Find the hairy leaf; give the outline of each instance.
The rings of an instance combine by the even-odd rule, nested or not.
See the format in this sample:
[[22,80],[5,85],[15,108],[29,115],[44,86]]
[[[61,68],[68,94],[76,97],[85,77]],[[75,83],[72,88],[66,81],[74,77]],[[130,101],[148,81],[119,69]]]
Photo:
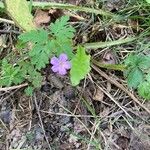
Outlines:
[[148,100],[150,100],[150,82],[145,81],[141,83],[138,87],[138,91],[139,95]]
[[71,64],[72,62],[72,67],[70,72],[72,85],[74,86],[78,85],[81,79],[85,79],[83,78],[89,73],[91,68],[90,67],[90,56],[88,55],[86,55],[85,50],[86,49],[80,46],[77,49],[77,53],[73,59],[72,58]]
[[139,62],[140,60],[139,64],[139,68],[143,69],[147,69],[150,68],[150,56],[148,56],[142,55],[140,59],[139,57]]
[[128,82],[128,86],[131,88],[135,88],[134,89],[138,87],[138,86],[143,80],[143,75],[142,71],[138,68],[136,68],[132,69],[129,73],[127,78]]
[[36,28],[34,24],[33,23],[33,17],[30,12],[30,10],[28,4],[26,0],[5,0],[5,6],[8,13],[10,17],[14,20],[16,24],[24,30],[27,31],[35,30]]

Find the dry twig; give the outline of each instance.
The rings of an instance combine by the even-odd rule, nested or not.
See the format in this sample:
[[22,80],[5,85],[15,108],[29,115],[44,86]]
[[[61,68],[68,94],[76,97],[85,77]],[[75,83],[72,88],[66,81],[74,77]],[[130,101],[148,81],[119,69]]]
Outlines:
[[14,86],[2,88],[0,88],[0,92],[3,92],[4,90],[4,92],[13,90],[22,88],[23,87],[29,86],[28,85],[28,83],[23,83],[25,84],[22,84]]
[[91,65],[93,69],[97,72],[103,77],[113,84],[117,87],[119,88],[130,96],[132,100],[136,103],[142,108],[148,112],[150,115],[150,110],[141,103],[131,92],[126,89],[128,88],[126,88],[117,81],[109,76],[97,67],[93,65]]
[[34,99],[33,97],[34,101],[35,104],[36,108],[36,109],[39,119],[41,126],[42,129],[44,134],[45,138],[50,150],[52,150],[52,149],[49,142],[47,137],[45,131],[42,120],[40,113],[40,112],[37,102],[35,94],[34,95]]

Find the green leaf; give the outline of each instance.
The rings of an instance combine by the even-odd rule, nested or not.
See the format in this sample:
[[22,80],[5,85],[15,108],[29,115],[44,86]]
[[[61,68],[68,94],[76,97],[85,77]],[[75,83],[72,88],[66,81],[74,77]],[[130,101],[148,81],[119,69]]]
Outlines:
[[146,69],[150,68],[150,56],[146,56],[141,54],[139,55],[129,55],[125,60],[125,64],[128,68],[132,68],[139,67],[141,69]]
[[23,62],[19,65],[21,66],[21,70],[24,74],[24,78],[30,82],[34,88],[39,88],[40,87],[42,83],[42,78],[43,80],[41,73],[36,70],[34,65],[31,64],[31,62]]
[[138,87],[138,91],[139,95],[148,100],[150,100],[150,82],[145,81],[141,83]]
[[61,38],[62,40],[71,39],[75,36],[74,35],[75,30],[70,24],[69,26],[68,20],[69,22],[69,17],[67,16],[62,16],[61,18],[56,20],[55,23],[51,23],[50,27],[50,31],[52,35],[54,35],[57,39],[58,37]]
[[21,34],[19,37],[19,39],[23,42],[28,43],[26,42],[31,42],[31,47],[32,45],[31,51],[30,49],[29,54],[31,61],[32,64],[35,65],[35,69],[40,70],[40,69],[45,67],[47,63],[48,64],[49,63],[49,59],[52,54],[53,51],[51,50],[55,48],[54,45],[53,40],[49,40],[49,37],[48,32],[42,29],[38,30],[35,30]]
[[29,55],[31,58],[31,63],[34,64],[36,69],[39,70],[42,68],[44,68],[46,65],[47,64],[49,63],[49,59],[52,53],[51,49],[48,47],[52,44],[51,43],[49,40],[49,44],[44,45],[38,44],[35,45],[31,51],[30,49]]
[[69,19],[69,17],[68,16],[65,16],[61,17],[62,18],[56,20],[55,23],[51,23],[50,28],[50,33],[53,38],[54,38],[53,43],[54,41],[56,51],[56,55],[58,56],[62,53],[66,53],[68,56],[70,60],[73,56],[73,52],[72,54],[73,49],[72,44],[73,46],[72,41],[73,36],[74,38],[75,29],[68,23]]
[[129,69],[129,67],[132,68],[138,67],[140,64],[145,58],[144,59],[144,55],[134,55],[132,54],[128,56],[125,60],[125,64]]
[[150,84],[150,71],[146,76],[146,82],[147,80]]
[[33,87],[32,86],[28,86],[25,90],[26,95],[31,96],[33,95]]
[[147,3],[150,3],[150,0],[146,0]]
[[72,63],[72,67],[70,72],[72,85],[75,86],[79,84],[80,80],[84,79],[86,75],[90,72],[91,68],[90,67],[90,55],[86,55],[85,50],[86,49],[80,46],[77,49],[77,53],[74,57],[71,62]]
[[31,75],[30,73],[30,77],[29,82],[31,79],[32,84],[34,87],[35,88],[39,88],[40,87],[42,83],[42,79],[43,79],[40,73],[36,71],[33,71]]
[[143,56],[145,55],[141,56],[141,58],[139,58],[139,62],[140,60],[139,64],[139,68],[144,69],[146,69],[150,68],[150,57],[148,56]]
[[38,30],[33,30],[29,32],[24,33],[19,36],[19,38],[21,41],[26,43],[27,42],[31,42],[35,44],[36,43],[41,44],[45,43],[48,39],[48,32],[42,29]]
[[3,86],[10,86],[12,84],[18,84],[22,82],[23,82],[24,78],[23,77],[22,71],[21,73],[20,68],[19,66],[13,66],[12,64],[8,63],[9,62],[5,59],[3,59],[2,64],[0,76],[0,82],[1,80],[0,85]]
[[129,73],[127,77],[128,85],[131,89],[132,88],[136,89],[138,86],[143,80],[143,73],[142,72],[139,68],[135,67],[137,68],[133,68]]
[[33,23],[33,17],[30,12],[29,6],[26,0],[5,0],[5,6],[8,13],[10,17],[14,20],[16,24],[24,30],[27,31],[35,30],[36,28],[34,24]]
[[72,59],[74,55],[73,52],[72,42],[68,40],[69,41],[64,41],[59,39],[55,39],[57,40],[54,40],[54,46],[55,44],[54,48],[56,55],[57,56],[58,56],[62,53],[68,54],[67,55],[70,60],[71,59]]

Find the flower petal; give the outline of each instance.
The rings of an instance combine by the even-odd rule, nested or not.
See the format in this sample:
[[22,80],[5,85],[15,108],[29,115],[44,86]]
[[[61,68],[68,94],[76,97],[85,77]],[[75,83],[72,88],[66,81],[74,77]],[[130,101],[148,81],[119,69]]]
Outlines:
[[67,61],[68,58],[66,54],[62,53],[61,55],[60,53],[59,60],[60,61],[64,61],[62,62]]
[[68,70],[69,69],[71,68],[71,64],[70,61],[66,61],[65,63],[64,61],[63,67]]
[[55,71],[55,73],[59,71],[59,67],[57,66],[52,66],[51,68],[54,73]]
[[60,60],[56,57],[52,57],[50,63],[53,65],[58,65],[59,61]]
[[67,72],[65,68],[59,68],[58,74],[59,73],[61,75],[65,75]]

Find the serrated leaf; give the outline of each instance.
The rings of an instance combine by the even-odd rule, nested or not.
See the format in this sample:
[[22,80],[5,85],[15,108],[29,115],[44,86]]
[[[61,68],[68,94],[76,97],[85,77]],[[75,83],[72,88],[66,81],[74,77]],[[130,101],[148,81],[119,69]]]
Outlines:
[[76,54],[72,60],[71,63],[72,63],[72,67],[70,72],[71,80],[72,85],[75,86],[79,84],[80,80],[84,79],[86,75],[90,72],[91,68],[90,67],[90,55],[86,55],[85,50],[86,49],[80,46],[77,48],[77,52]]
[[143,80],[143,75],[142,71],[138,68],[133,68],[129,73],[127,78],[128,84],[129,87],[132,88],[136,89],[138,86]]
[[146,69],[150,68],[150,57],[148,56],[143,56],[145,55],[141,56],[140,60],[138,61],[140,61],[138,66],[140,66],[138,67],[142,69]]
[[19,38],[21,41],[26,43],[27,42],[31,42],[35,44],[36,43],[41,44],[45,43],[48,39],[48,32],[42,29],[38,30],[33,30],[29,32],[24,33],[19,36]]
[[146,82],[147,80],[150,84],[150,71],[146,76]]
[[132,54],[128,56],[125,60],[125,65],[128,67],[133,68],[138,67],[141,63],[142,62],[143,62],[145,58],[144,59],[144,55],[134,55]]
[[25,89],[25,91],[26,95],[31,96],[33,95],[33,87],[29,86]]
[[67,39],[72,39],[74,35],[75,30],[70,24],[69,26],[68,20],[69,22],[69,17],[67,16],[62,16],[61,18],[56,20],[55,23],[51,23],[50,27],[50,31],[52,35],[54,35],[57,39],[58,37],[64,40]]
[[50,33],[54,38],[55,39],[54,42],[56,51],[56,55],[58,56],[62,53],[64,53],[68,55],[68,56],[70,60],[73,56],[72,50],[73,52],[72,44],[73,46],[72,42],[72,38],[74,37],[75,30],[71,25],[70,26],[68,22],[69,18],[68,16],[65,16],[61,17],[62,18],[56,20],[55,23],[51,23],[50,28]]
[[128,68],[132,68],[139,67],[141,69],[148,69],[150,66],[150,57],[148,56],[146,56],[141,54],[139,55],[130,55],[126,58],[125,63],[125,64]]
[[35,30],[36,28],[34,24],[33,23],[33,17],[30,12],[29,6],[26,0],[5,0],[5,6],[8,13],[10,17],[14,20],[16,24],[24,30],[27,31]]
[[145,81],[141,83],[138,87],[138,91],[139,95],[148,100],[150,100],[150,82]]
[[56,39],[55,41],[54,39],[54,44],[55,44],[54,48],[55,50],[56,56],[58,56],[62,53],[68,54],[67,55],[70,60],[71,59],[72,59],[74,55],[73,52],[72,42],[68,40],[67,41],[59,40],[61,39]]
[[7,63],[9,62],[5,59],[3,59],[2,64],[1,72],[0,77],[0,82],[1,80],[0,85],[3,86],[10,86],[12,84],[18,84],[22,82],[23,82],[24,79],[21,70],[20,72],[20,67],[16,66],[11,65],[13,64]]
[[50,48],[48,47],[51,45],[50,40],[48,46],[47,44],[45,45],[37,44],[32,48],[34,49],[30,50],[29,55],[31,58],[31,63],[34,64],[36,69],[39,70],[42,68],[44,68],[46,65],[47,64],[49,63],[49,59],[51,55],[52,52]]
[[126,58],[124,62],[125,62],[125,65],[129,67],[133,67],[133,68],[137,66],[138,60],[139,59],[138,55],[131,55],[133,54],[130,55]]

